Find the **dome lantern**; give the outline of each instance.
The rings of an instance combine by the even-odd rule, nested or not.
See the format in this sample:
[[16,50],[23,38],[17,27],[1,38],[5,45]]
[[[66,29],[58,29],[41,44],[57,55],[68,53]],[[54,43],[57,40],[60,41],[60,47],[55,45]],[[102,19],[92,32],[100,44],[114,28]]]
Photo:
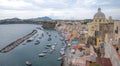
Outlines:
[[98,12],[101,12],[101,8],[98,8]]

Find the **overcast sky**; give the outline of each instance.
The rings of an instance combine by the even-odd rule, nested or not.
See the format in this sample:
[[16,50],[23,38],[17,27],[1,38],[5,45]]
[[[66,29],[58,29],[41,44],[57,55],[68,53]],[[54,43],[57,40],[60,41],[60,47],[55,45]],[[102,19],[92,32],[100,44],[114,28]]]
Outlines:
[[0,0],[0,19],[10,18],[17,17],[22,19],[31,18],[46,16],[50,17],[54,19],[92,19],[94,15],[97,11],[98,8],[101,7],[103,13],[105,13],[107,19],[110,15],[111,17],[112,15],[113,19],[120,19],[120,0]]

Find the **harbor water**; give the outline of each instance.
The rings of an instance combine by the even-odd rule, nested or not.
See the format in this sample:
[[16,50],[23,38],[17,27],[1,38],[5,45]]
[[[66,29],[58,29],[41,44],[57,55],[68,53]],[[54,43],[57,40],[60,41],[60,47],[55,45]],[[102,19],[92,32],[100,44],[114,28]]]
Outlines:
[[[32,66],[61,66],[61,61],[57,61],[57,60],[60,56],[60,52],[59,54],[60,49],[62,46],[62,41],[59,39],[60,35],[54,30],[43,30],[38,32],[43,32],[44,36],[40,39],[40,43],[37,45],[35,45],[35,41],[39,38],[37,38],[30,42],[24,42],[12,50],[6,53],[0,53],[0,66],[26,66],[25,62],[28,61],[32,63]],[[0,49],[1,49],[10,43],[26,35],[31,32],[32,32],[33,29],[37,29],[35,28],[40,26],[41,25],[25,24],[12,24],[8,25],[0,25]],[[56,45],[55,49],[52,53],[48,52],[50,51],[50,48],[47,49],[45,48],[47,44],[53,44],[56,43]],[[37,55],[44,51],[48,51],[44,57],[40,57]],[[52,40],[50,41],[48,41],[49,35],[51,35]]]

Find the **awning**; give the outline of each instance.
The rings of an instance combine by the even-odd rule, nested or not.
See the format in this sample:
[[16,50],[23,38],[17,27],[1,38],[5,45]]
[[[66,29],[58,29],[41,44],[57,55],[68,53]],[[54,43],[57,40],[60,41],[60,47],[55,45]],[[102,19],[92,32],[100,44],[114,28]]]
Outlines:
[[70,42],[73,44],[78,44],[78,40],[75,39]]
[[82,46],[76,45],[72,47],[75,49],[79,49],[83,47]]

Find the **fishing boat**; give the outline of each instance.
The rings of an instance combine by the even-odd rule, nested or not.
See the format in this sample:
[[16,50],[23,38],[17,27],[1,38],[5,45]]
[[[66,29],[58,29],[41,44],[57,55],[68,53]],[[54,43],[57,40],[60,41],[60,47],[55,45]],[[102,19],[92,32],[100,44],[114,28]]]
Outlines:
[[43,53],[38,54],[39,57],[44,57],[46,55]]
[[26,61],[26,65],[28,66],[32,66],[32,63],[28,61]]

